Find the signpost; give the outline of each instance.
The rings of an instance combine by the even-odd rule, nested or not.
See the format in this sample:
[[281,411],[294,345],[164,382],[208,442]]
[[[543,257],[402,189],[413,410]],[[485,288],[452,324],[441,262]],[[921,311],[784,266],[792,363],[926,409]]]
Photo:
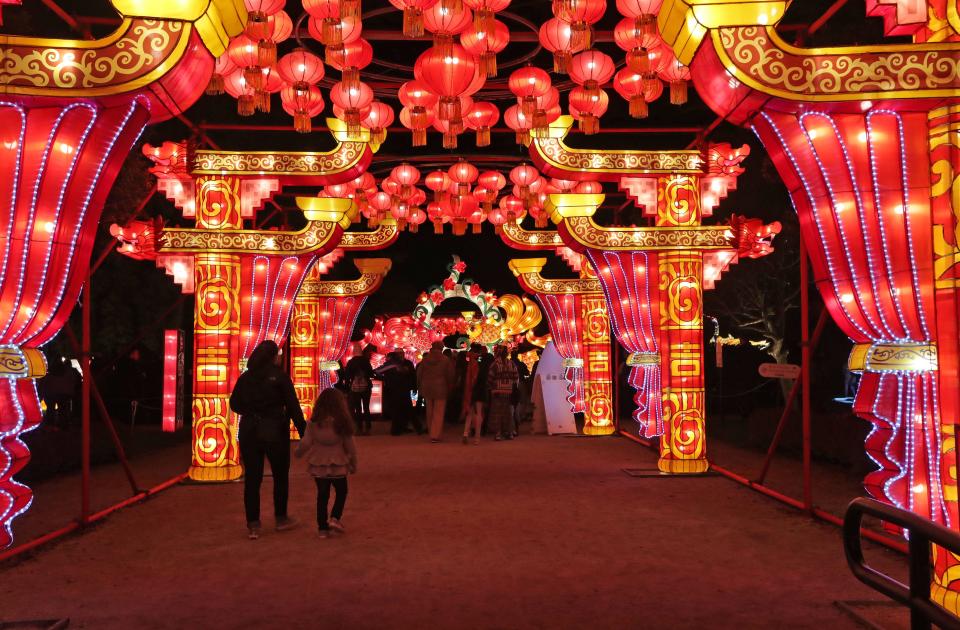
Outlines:
[[759,366],[759,374],[764,377],[768,378],[787,379],[796,379],[800,376],[801,370],[800,365],[792,364],[764,363]]

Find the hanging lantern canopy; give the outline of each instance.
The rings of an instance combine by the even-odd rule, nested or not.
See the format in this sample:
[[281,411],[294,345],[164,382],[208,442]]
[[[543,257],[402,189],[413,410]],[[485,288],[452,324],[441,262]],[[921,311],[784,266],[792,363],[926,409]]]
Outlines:
[[513,71],[508,81],[508,86],[511,92],[517,97],[521,112],[528,118],[532,120],[536,109],[536,98],[545,95],[551,87],[551,81],[548,73],[539,68],[529,65]]
[[434,202],[441,203],[449,198],[448,190],[453,183],[449,176],[446,172],[439,170],[434,170],[427,175],[424,181],[427,188],[434,192]]
[[367,128],[370,132],[371,143],[382,144],[386,138],[387,128],[394,122],[395,118],[392,108],[388,105],[380,101],[375,100],[371,103],[368,114],[361,123],[363,127]]
[[354,135],[360,132],[360,123],[362,119],[361,110],[370,106],[374,96],[370,87],[360,81],[357,86],[347,87],[341,82],[333,85],[330,91],[330,98],[333,103],[344,110],[344,120],[347,125],[347,134]]
[[224,84],[224,78],[229,74],[237,70],[237,66],[233,62],[228,54],[224,54],[216,59],[212,76],[205,91],[206,95],[219,95],[225,93]]
[[431,126],[434,120],[435,116],[433,112],[429,110],[421,113],[413,113],[410,107],[403,107],[399,115],[400,124],[412,131],[412,146],[417,147],[426,145],[426,129]]
[[304,48],[298,48],[279,59],[276,66],[279,76],[294,88],[303,89],[310,85],[315,85],[324,78],[325,71],[323,61],[316,55]]
[[623,98],[629,102],[629,113],[634,118],[642,119],[648,116],[648,105],[644,95],[645,79],[642,75],[631,70],[628,67],[624,67],[615,75],[613,83],[615,91]]
[[477,73],[477,66],[472,55],[465,50],[460,44],[452,43],[447,54],[433,47],[421,54],[414,67],[415,78],[425,84],[428,89],[440,97],[438,106],[437,117],[443,120],[459,121],[461,117],[459,97],[467,93],[472,84]]
[[390,0],[390,3],[395,7],[403,11],[403,35],[410,38],[415,38],[423,36],[424,30],[423,11],[437,4],[438,0]]
[[541,45],[552,53],[554,62],[553,71],[559,74],[567,74],[572,55],[583,50],[582,46],[574,46],[572,39],[572,31],[570,23],[558,18],[552,18],[542,25],[539,30],[539,40]]
[[606,112],[609,102],[609,98],[604,90],[598,89],[596,93],[581,87],[576,87],[569,92],[569,104],[570,114],[579,121],[579,130],[588,135],[592,135],[599,131],[599,118]]
[[490,145],[490,130],[499,121],[499,111],[496,106],[488,102],[481,101],[475,102],[465,118],[465,124],[476,132],[476,147],[485,147]]
[[519,105],[513,105],[504,112],[503,120],[506,126],[515,132],[516,143],[528,146],[530,142],[531,118],[524,116],[520,110]]
[[479,174],[478,169],[474,166],[461,158],[453,165],[448,169],[448,174],[453,183],[457,185],[457,191],[459,195],[464,195],[468,194],[472,183],[475,182]]
[[260,88],[261,76],[257,43],[243,33],[230,41],[227,50],[227,54],[236,67],[241,69],[248,86],[255,90]]
[[629,69],[637,73],[650,73],[649,51],[661,45],[662,41],[654,29],[652,33],[638,24],[636,20],[629,18],[624,18],[615,26],[614,35],[616,44],[626,52],[626,64]]
[[669,83],[670,87],[670,100],[672,105],[681,105],[686,103],[688,98],[688,82],[690,78],[690,72],[688,67],[679,62],[672,52],[663,47],[665,61],[662,68],[659,73],[660,78]]
[[249,116],[255,114],[256,108],[255,91],[247,80],[243,70],[238,68],[234,71],[224,77],[224,89],[231,96],[237,100],[237,111],[240,116]]
[[585,50],[592,47],[592,25],[602,18],[606,10],[606,0],[554,0],[553,9],[555,17],[567,21],[571,27],[571,42],[575,47]]
[[450,8],[439,2],[423,12],[424,28],[433,35],[433,45],[444,54],[448,54],[451,50],[450,46],[453,42],[455,37],[471,26],[473,20],[471,11],[461,5],[458,11]]
[[500,21],[494,19],[490,28],[486,30],[478,30],[475,24],[464,30],[460,35],[460,43],[466,50],[478,58],[481,72],[487,77],[493,77],[497,75],[496,55],[502,51],[509,43],[510,35],[508,27]]
[[576,55],[571,59],[570,72],[570,78],[582,87],[588,96],[598,96],[601,91],[600,87],[609,82],[615,72],[615,65],[611,57],[601,52],[594,50],[589,50]]

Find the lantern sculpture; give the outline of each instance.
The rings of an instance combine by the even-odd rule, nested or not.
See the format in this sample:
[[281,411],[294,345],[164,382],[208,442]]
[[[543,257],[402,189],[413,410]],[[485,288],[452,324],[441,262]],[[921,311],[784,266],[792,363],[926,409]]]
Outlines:
[[[590,219],[603,200],[602,193],[550,194],[546,207],[567,246],[588,256],[602,286],[616,339],[629,351],[630,383],[636,388],[634,417],[644,437],[661,436],[659,469],[669,473],[695,473],[707,470],[702,359],[702,286],[713,281],[704,277],[704,258],[711,259],[710,268],[719,273],[740,256],[757,256],[769,252],[769,241],[780,225],[764,226],[758,221],[748,222],[758,228],[749,234],[728,226],[701,226],[701,218],[710,214],[723,193],[734,186],[748,147],[734,150],[725,145],[711,146],[706,163],[698,151],[609,151],[570,149],[562,141],[573,121],[562,116],[551,128],[551,137],[533,139],[530,156],[545,175],[566,179],[614,181],[656,222],[652,228],[601,228]],[[701,195],[706,190],[717,190],[706,206]],[[732,224],[744,223],[738,218]]]
[[451,43],[447,50],[442,50],[435,46],[421,54],[417,60],[414,70],[416,79],[424,84],[428,89],[439,97],[437,119],[458,123],[461,119],[460,97],[467,94],[473,83],[477,72],[477,66],[473,56],[457,43]]
[[551,81],[549,75],[541,69],[533,66],[528,66],[515,70],[511,75],[508,82],[509,89],[517,98],[521,113],[526,117],[532,119],[536,110],[536,99],[546,94],[551,88]]
[[568,74],[570,61],[574,53],[579,52],[583,49],[582,43],[574,44],[570,23],[555,17],[544,23],[539,30],[539,40],[542,46],[553,54],[553,71],[559,74]]
[[580,279],[546,280],[539,274],[546,262],[546,258],[512,259],[508,265],[523,288],[535,295],[548,319],[552,338],[565,367],[564,377],[568,383],[568,400],[574,413],[584,413],[585,422],[583,432],[589,435],[604,435],[614,433],[610,344],[610,324],[601,286],[589,265],[583,266]]
[[[214,8],[206,2],[183,2],[172,8],[165,2],[146,0],[138,3],[116,0],[113,4],[124,17],[117,31],[102,39],[85,41],[4,37],[3,96],[0,100],[0,169],[4,183],[1,203],[6,209],[0,247],[5,253],[0,278],[0,351],[4,356],[0,396],[0,548],[12,544],[11,521],[30,507],[32,492],[12,479],[26,463],[30,454],[19,437],[39,424],[42,415],[33,379],[44,374],[45,366],[40,347],[57,335],[77,301],[86,274],[101,208],[121,164],[133,148],[145,125],[180,114],[202,94],[214,70],[214,58],[225,53],[225,40],[243,32],[247,12],[239,0],[221,2]],[[147,38],[157,43],[151,54],[130,61],[129,49]],[[29,63],[32,58],[51,60],[49,64]],[[80,359],[85,372],[89,371],[89,359]]]
[[[960,525],[957,504],[955,424],[960,404],[957,261],[959,257],[957,185],[960,159],[956,135],[960,63],[956,41],[960,40],[953,2],[869,2],[877,14],[884,15],[887,33],[913,34],[914,43],[806,50],[786,45],[772,27],[783,16],[783,2],[759,2],[751,6],[730,5],[707,9],[701,0],[666,1],[660,15],[660,29],[707,104],[730,121],[754,129],[791,193],[817,286],[832,318],[855,343],[849,368],[863,372],[853,411],[873,425],[865,446],[877,469],[864,480],[869,495],[957,530]],[[956,557],[935,547],[933,600],[957,614],[960,594]],[[861,81],[858,68],[871,68],[870,81]],[[780,71],[767,72],[774,58]]]
[[396,239],[396,225],[366,235],[345,233],[358,211],[351,199],[323,198],[297,199],[309,219],[307,227],[298,232],[243,230],[243,219],[252,219],[260,205],[284,184],[329,184],[352,181],[370,162],[373,150],[367,141],[347,141],[345,128],[334,118],[328,124],[342,140],[329,152],[288,153],[195,151],[174,143],[145,148],[145,154],[157,164],[158,185],[187,217],[196,219],[197,228],[165,228],[160,231],[154,255],[158,264],[177,274],[177,264],[191,277],[196,299],[194,337],[193,461],[189,473],[193,480],[212,481],[236,478],[241,472],[235,434],[236,418],[228,408],[229,393],[250,352],[263,338],[283,341],[297,289],[316,258],[338,247],[346,249],[376,249]]
[[492,20],[493,24],[492,28],[482,30],[474,26],[467,28],[460,33],[460,43],[467,51],[477,57],[481,70],[486,78],[497,76],[497,68],[496,55],[507,47],[510,37],[509,30],[506,25],[497,20]]
[[[367,298],[380,287],[391,266],[390,259],[375,258],[367,259],[354,259],[354,264],[361,273],[358,279],[345,281],[321,281],[322,271],[317,265],[309,272],[296,297],[291,322],[290,355],[291,375],[304,415],[309,418],[315,401],[321,391],[330,387],[336,382],[336,372],[349,349],[356,319]],[[292,439],[299,438],[295,429],[291,424],[290,431]]]

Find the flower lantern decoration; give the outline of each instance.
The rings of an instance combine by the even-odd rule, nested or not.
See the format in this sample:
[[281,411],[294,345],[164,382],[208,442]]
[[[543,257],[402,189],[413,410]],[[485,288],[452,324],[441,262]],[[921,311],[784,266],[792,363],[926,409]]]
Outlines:
[[575,45],[573,42],[572,31],[570,23],[555,17],[549,20],[541,26],[538,33],[540,44],[553,54],[553,71],[559,74],[567,74],[572,55],[583,50],[582,44]]
[[386,137],[387,129],[394,121],[395,117],[392,108],[388,105],[380,101],[375,100],[370,105],[369,112],[362,122],[362,126],[368,129],[370,133],[370,139],[372,143],[382,144]]
[[583,88],[588,98],[599,97],[602,86],[609,82],[615,71],[615,65],[611,57],[601,52],[594,50],[588,50],[574,56],[571,60],[569,75],[571,79]]
[[532,121],[536,108],[536,99],[547,94],[551,87],[551,80],[548,73],[537,67],[528,65],[513,72],[508,81],[508,86],[510,90],[517,98],[521,113]]
[[491,28],[482,30],[476,26],[476,22],[460,33],[460,44],[478,59],[481,71],[485,77],[493,77],[497,75],[497,68],[496,55],[505,49],[510,39],[510,35],[508,27],[498,20],[493,19]]
[[466,117],[464,118],[465,124],[476,132],[476,147],[485,147],[490,145],[490,130],[499,121],[499,111],[496,106],[491,103],[482,101],[479,101],[474,103]]
[[355,87],[359,82],[360,71],[371,63],[373,56],[373,48],[364,38],[360,37],[353,41],[344,43],[338,46],[327,46],[325,51],[326,61],[331,67],[340,71],[342,82],[349,87]]
[[571,28],[571,43],[581,49],[589,49],[592,45],[592,25],[598,21],[604,16],[606,9],[606,0],[553,0],[554,16],[569,23]]
[[414,67],[415,78],[425,84],[428,89],[439,96],[437,117],[442,120],[457,122],[461,120],[460,96],[466,94],[473,85],[477,70],[477,65],[472,55],[458,43],[452,43],[446,53],[435,46],[421,54]]
[[361,111],[370,106],[374,97],[372,89],[361,81],[355,86],[347,87],[344,83],[340,82],[333,85],[330,91],[330,99],[337,106],[343,110],[343,118],[347,126],[347,133],[351,135],[359,134],[360,124],[365,114]]

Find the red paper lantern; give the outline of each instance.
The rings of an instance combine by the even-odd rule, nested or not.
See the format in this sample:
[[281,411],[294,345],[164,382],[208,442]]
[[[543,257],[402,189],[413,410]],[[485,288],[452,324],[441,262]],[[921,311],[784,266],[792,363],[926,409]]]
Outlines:
[[582,50],[582,46],[575,46],[572,40],[572,31],[570,23],[558,18],[552,18],[542,25],[539,30],[539,40],[542,46],[553,54],[554,65],[553,69],[555,73],[564,74],[568,72],[570,60],[573,54]]
[[449,196],[448,189],[453,183],[449,176],[446,172],[439,170],[434,170],[427,175],[424,181],[427,188],[434,192],[434,201],[438,203],[447,200]]
[[681,105],[687,102],[688,94],[688,82],[690,78],[690,72],[688,67],[679,62],[670,50],[663,46],[664,56],[664,61],[661,69],[659,73],[659,77],[670,84],[670,98],[671,104],[677,105]]
[[399,119],[402,125],[412,131],[412,146],[417,147],[426,145],[426,129],[433,123],[435,116],[432,111],[427,111],[419,113],[414,113],[409,107],[403,107],[399,115]]
[[515,132],[516,143],[526,146],[530,144],[530,131],[532,127],[532,118],[525,117],[520,110],[519,105],[513,105],[504,112],[503,120],[506,126]]
[[317,56],[303,48],[299,48],[281,57],[277,64],[277,72],[281,78],[295,88],[305,89],[307,85],[314,85],[323,79],[325,73],[323,61]]
[[476,180],[479,174],[478,169],[467,161],[461,159],[447,170],[450,178],[457,186],[457,191],[459,195],[464,195],[468,194],[472,183]]
[[360,71],[371,63],[373,56],[373,48],[364,38],[360,37],[353,41],[344,43],[338,46],[327,46],[325,50],[326,62],[332,67],[341,71],[342,76],[341,80],[348,85],[356,85],[359,81]]
[[535,137],[544,137],[548,135],[548,130],[549,124],[556,120],[560,114],[559,104],[560,98],[559,91],[555,88],[551,87],[545,94],[535,99],[534,113],[532,118],[533,132]]
[[423,82],[429,89],[440,97],[438,109],[438,118],[445,120],[459,121],[461,117],[459,97],[467,93],[474,82],[477,71],[477,65],[472,55],[465,50],[460,44],[452,43],[449,51],[445,54],[435,46],[420,55],[415,65],[414,72],[416,79]]
[[542,96],[548,92],[551,87],[551,81],[548,73],[541,69],[533,66],[525,66],[514,71],[508,81],[508,86],[511,92],[517,97],[521,112],[527,117],[533,119],[536,107],[536,98]]
[[662,42],[655,30],[651,32],[632,18],[625,18],[616,25],[614,32],[615,41],[620,48],[626,51],[626,62],[629,69],[638,73],[650,73],[649,51],[659,46]]
[[427,209],[427,217],[433,222],[435,233],[443,233],[443,223],[449,220],[449,214],[446,208],[440,203],[435,201],[428,204]]
[[510,173],[510,180],[518,188],[518,192],[517,196],[526,204],[530,195],[530,185],[540,178],[539,170],[528,164],[524,163],[513,168]]
[[410,212],[408,219],[408,228],[410,232],[415,233],[418,231],[419,226],[423,224],[427,219],[427,215],[420,207],[414,207]]
[[588,95],[599,95],[601,86],[609,82],[615,72],[615,65],[611,57],[601,52],[594,50],[589,50],[576,55],[571,59],[570,70],[570,76],[573,81],[583,87]]
[[618,11],[626,17],[634,18],[638,18],[649,15],[655,16],[660,10],[663,0],[616,0],[616,6]]
[[503,211],[507,221],[515,221],[523,215],[524,211],[524,205],[523,201],[514,195],[506,195],[500,199],[499,204],[500,209]]
[[479,30],[475,24],[464,30],[460,35],[460,43],[466,50],[478,58],[481,72],[487,77],[496,76],[497,70],[496,55],[504,49],[509,42],[510,36],[508,27],[500,21],[493,19],[491,27],[485,30]]
[[260,82],[261,78],[258,47],[256,42],[243,34],[230,41],[227,50],[227,54],[235,65],[242,70],[247,84],[254,90],[260,89]]
[[281,90],[281,100],[284,110],[294,117],[294,127],[297,132],[308,133],[312,130],[312,118],[318,115],[323,111],[325,104],[319,89],[311,85],[307,85],[303,88],[296,88],[288,85]]
[[[247,21],[245,29],[245,33],[253,42],[258,43],[268,38],[272,30],[269,20],[270,16],[282,10],[286,0],[245,0],[244,4],[247,10]],[[273,50],[273,59],[269,60],[269,53],[266,53],[264,65],[271,65],[275,60],[275,44]]]
[[[614,78],[613,86],[619,95],[629,102],[629,112],[632,117],[637,118],[645,118],[648,114],[648,106],[645,97],[645,85],[647,81],[642,75],[631,70],[626,67],[618,71]],[[658,79],[653,80],[659,83]]]
[[602,193],[602,183],[595,181],[582,181],[577,183],[575,190],[576,194],[598,194]]
[[472,12],[461,5],[458,10],[449,9],[443,2],[439,2],[423,12],[424,28],[433,35],[433,44],[444,53],[449,53],[454,37],[472,25]]
[[570,23],[571,27],[571,43],[581,49],[589,49],[592,44],[592,25],[602,18],[606,10],[606,0],[554,0],[553,5],[555,16]]
[[380,101],[375,100],[371,103],[369,111],[367,115],[363,120],[361,124],[369,130],[371,135],[371,142],[380,144],[385,140],[387,128],[394,122],[395,117],[392,108],[388,105]]
[[479,174],[477,181],[477,185],[491,191],[497,192],[503,189],[506,184],[506,179],[503,174],[498,171],[489,170]]
[[599,119],[606,111],[609,103],[609,99],[605,91],[598,89],[596,94],[581,87],[571,89],[569,96],[569,106],[571,115],[578,120],[580,130],[588,136],[599,132]]
[[437,131],[442,134],[442,146],[446,149],[456,149],[458,146],[458,136],[462,131],[463,125],[461,124],[454,127],[450,121],[445,121],[435,118],[433,121],[433,128]]
[[224,54],[216,59],[212,76],[205,91],[206,95],[219,95],[224,93],[224,80],[227,75],[235,71],[237,67],[228,54]]
[[224,77],[224,88],[227,93],[238,101],[237,111],[240,116],[248,116],[253,115],[256,110],[256,92],[247,80],[243,71],[239,68],[230,74]]
[[468,114],[464,118],[466,125],[476,131],[476,145],[480,147],[490,146],[490,129],[496,124],[499,119],[499,110],[491,103],[483,101],[479,101],[474,103]]
[[402,164],[393,168],[389,177],[401,185],[400,193],[402,197],[404,193],[409,194],[420,178],[420,171],[411,165],[403,162]]
[[372,89],[360,81],[357,86],[346,87],[342,82],[333,85],[330,91],[330,100],[344,111],[344,120],[347,125],[348,134],[357,134],[360,129],[360,123],[363,117],[361,113],[363,109],[369,107],[373,100],[374,96]]
[[420,37],[424,34],[424,30],[423,11],[437,4],[438,0],[390,0],[391,4],[395,7],[403,11],[403,34],[407,37],[413,38]]

